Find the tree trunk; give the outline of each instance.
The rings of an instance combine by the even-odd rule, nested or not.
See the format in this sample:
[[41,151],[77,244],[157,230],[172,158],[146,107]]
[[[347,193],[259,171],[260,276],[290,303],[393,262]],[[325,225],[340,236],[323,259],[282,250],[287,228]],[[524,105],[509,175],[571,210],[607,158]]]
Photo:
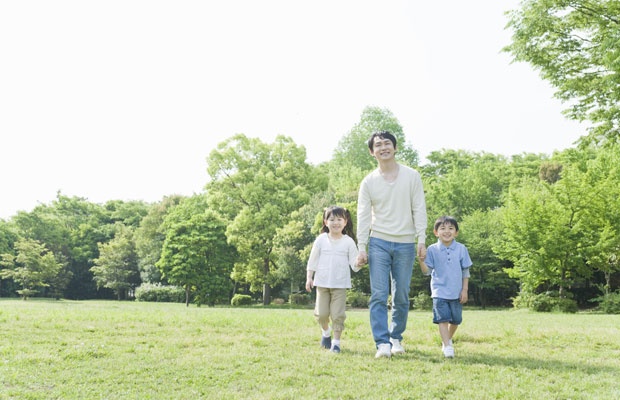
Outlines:
[[189,305],[190,290],[189,285],[186,285],[185,288],[185,295],[186,297],[185,302],[187,308]]
[[[271,301],[271,287],[269,283],[265,282],[263,286],[263,305],[269,305]],[[265,279],[267,279],[269,274],[269,259],[267,256],[264,260],[263,271]]]

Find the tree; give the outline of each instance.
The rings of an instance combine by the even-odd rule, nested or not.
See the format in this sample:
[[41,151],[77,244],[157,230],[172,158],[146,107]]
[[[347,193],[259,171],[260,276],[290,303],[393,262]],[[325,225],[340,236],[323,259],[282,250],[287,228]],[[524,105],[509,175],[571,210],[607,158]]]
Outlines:
[[117,232],[114,238],[109,242],[99,244],[99,257],[94,260],[94,265],[91,269],[93,276],[98,288],[104,287],[113,290],[119,300],[126,298],[129,290],[135,289],[139,281],[139,275],[132,228],[124,226],[122,223],[117,223]]
[[0,265],[4,266],[6,269],[0,270],[0,274],[3,278],[7,278],[11,279],[22,287],[18,292],[24,300],[39,292],[39,289],[49,286],[49,282],[59,271],[62,267],[61,263],[57,262],[52,252],[45,248],[43,244],[35,240],[29,239],[19,239],[15,244],[16,256],[9,253],[5,253],[1,255]]
[[316,168],[307,163],[305,149],[296,145],[290,138],[278,136],[273,144],[267,144],[257,139],[251,139],[239,134],[221,143],[210,154],[207,161],[211,181],[207,185],[209,204],[229,221],[226,233],[229,242],[239,250],[240,259],[235,265],[233,277],[237,281],[249,283],[252,291],[259,291],[262,286],[263,304],[268,305],[271,299],[271,288],[274,281],[271,270],[277,267],[274,251],[274,238],[278,230],[288,223],[292,213],[308,202],[312,194],[325,190],[327,186],[327,177],[316,173]]
[[593,124],[587,137],[582,140],[586,143],[591,142],[615,143],[620,139],[620,55],[620,2],[616,0],[527,0],[522,3],[521,9],[510,12],[508,27],[513,30],[512,43],[503,49],[513,55],[515,61],[524,61],[530,63],[556,90],[555,96],[571,105],[565,112],[570,118],[580,121],[589,121]]
[[499,239],[499,235],[503,228],[501,214],[499,209],[483,211],[477,210],[463,218],[459,225],[459,240],[466,245],[474,264],[471,269],[470,290],[474,293],[473,300],[483,308],[490,304],[497,305],[505,305],[506,300],[518,293],[518,282],[508,276],[504,270],[506,266],[504,260],[500,259],[493,250],[493,246]]
[[409,166],[413,167],[417,166],[419,160],[417,152],[407,143],[402,127],[397,119],[392,112],[387,109],[370,106],[364,109],[361,115],[360,120],[340,141],[333,155],[333,163],[340,165],[345,165],[355,167],[364,172],[368,172],[376,168],[376,162],[369,153],[367,142],[370,136],[374,133],[380,131],[388,131],[396,137],[397,141],[397,152],[396,156],[397,160]]
[[175,206],[179,204],[183,197],[178,195],[164,197],[162,201],[152,205],[149,209],[146,215],[142,219],[138,228],[134,233],[134,240],[137,254],[141,280],[144,283],[157,283],[161,281],[161,272],[155,265],[160,258],[163,245],[166,233],[163,228],[163,222],[166,216]]
[[228,303],[230,292],[232,285],[230,276],[236,255],[234,247],[228,244],[225,236],[226,222],[213,211],[207,209],[206,195],[195,195],[185,199],[170,211],[166,217],[163,224],[166,234],[160,259],[155,265],[160,269],[163,276],[169,283],[184,287],[186,294],[186,306],[188,306],[193,293],[195,303],[212,305]]

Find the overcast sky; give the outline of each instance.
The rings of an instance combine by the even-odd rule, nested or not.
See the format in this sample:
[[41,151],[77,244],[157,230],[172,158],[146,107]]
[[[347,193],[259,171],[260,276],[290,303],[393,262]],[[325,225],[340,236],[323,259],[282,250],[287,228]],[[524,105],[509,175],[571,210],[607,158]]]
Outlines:
[[57,191],[99,203],[114,199],[156,201],[170,194],[190,195],[201,191],[208,179],[205,158],[218,143],[240,132],[270,143],[280,133],[306,148],[309,162],[316,164],[330,159],[340,138],[357,123],[365,106],[388,108],[400,122],[411,145],[423,158],[436,149],[459,149],[509,155],[526,152],[547,153],[568,148],[586,131],[584,126],[565,119],[549,85],[528,64],[513,64],[501,48],[511,42],[504,11],[518,7],[518,0],[433,1],[357,0],[269,0],[173,1],[169,0],[43,1],[1,1],[0,8],[0,218],[8,218],[20,210],[30,211],[38,204],[54,201]]

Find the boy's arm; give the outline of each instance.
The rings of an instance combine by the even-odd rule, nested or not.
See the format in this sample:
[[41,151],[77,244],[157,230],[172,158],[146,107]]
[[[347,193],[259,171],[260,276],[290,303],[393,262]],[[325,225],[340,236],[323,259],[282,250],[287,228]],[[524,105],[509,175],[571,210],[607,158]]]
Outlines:
[[463,278],[463,287],[460,295],[459,300],[461,304],[465,304],[468,300],[468,279],[470,278]]

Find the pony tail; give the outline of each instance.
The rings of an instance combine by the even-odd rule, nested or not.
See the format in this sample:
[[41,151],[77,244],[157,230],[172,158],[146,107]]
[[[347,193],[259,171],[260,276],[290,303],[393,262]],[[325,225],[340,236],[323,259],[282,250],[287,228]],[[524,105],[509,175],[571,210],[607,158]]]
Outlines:
[[357,240],[354,229],[353,224],[353,223],[349,210],[345,208],[344,210],[347,221],[347,223],[344,229],[343,228],[343,232],[353,239],[356,244],[357,244]]

